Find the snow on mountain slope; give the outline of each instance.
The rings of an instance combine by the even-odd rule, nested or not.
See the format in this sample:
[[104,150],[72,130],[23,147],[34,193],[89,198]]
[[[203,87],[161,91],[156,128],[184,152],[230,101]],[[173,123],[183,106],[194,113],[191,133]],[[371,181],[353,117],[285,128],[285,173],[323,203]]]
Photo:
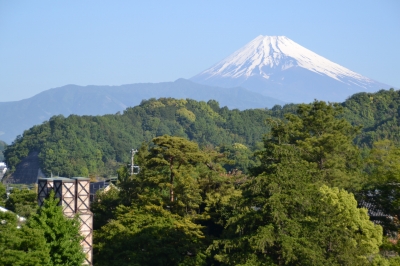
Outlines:
[[201,83],[226,87],[241,86],[268,96],[278,98],[285,101],[300,102],[311,102],[314,98],[331,101],[342,101],[355,92],[365,91],[370,92],[389,87],[352,71],[333,62],[305,48],[284,36],[264,36],[260,35],[245,46],[212,67],[195,76],[191,80]]

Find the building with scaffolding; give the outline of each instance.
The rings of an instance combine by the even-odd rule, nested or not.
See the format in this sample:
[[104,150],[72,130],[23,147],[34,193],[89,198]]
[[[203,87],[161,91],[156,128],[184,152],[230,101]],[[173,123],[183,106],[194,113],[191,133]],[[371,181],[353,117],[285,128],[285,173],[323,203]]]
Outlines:
[[81,244],[83,250],[86,255],[84,265],[92,265],[93,235],[93,215],[90,210],[90,179],[88,178],[79,177],[67,178],[58,177],[56,178],[38,178],[38,202],[39,206],[43,205],[45,199],[49,196],[51,191],[54,191],[55,197],[60,199],[59,205],[63,207],[63,213],[66,217],[71,218],[75,217],[77,214],[80,224],[80,232],[83,237]]

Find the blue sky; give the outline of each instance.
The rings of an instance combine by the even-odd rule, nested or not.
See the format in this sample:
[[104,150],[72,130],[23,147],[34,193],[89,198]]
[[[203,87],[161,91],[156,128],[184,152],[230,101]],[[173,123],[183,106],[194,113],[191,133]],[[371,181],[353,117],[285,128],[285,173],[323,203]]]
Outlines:
[[259,1],[222,1],[89,1],[12,1],[0,0],[0,83],[1,101],[12,101],[28,98],[44,90],[69,84],[86,85],[118,85],[131,83],[173,81],[179,78],[190,78],[224,58],[259,35],[284,35],[301,45],[332,61],[370,78],[400,88],[400,0],[361,1],[309,1],[305,0]]

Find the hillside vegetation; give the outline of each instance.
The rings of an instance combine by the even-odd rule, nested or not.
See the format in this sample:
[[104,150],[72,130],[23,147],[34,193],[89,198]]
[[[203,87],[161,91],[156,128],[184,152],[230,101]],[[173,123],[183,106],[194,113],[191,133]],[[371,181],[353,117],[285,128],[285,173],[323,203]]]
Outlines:
[[[276,111],[259,109],[240,111],[236,109],[230,110],[226,107],[220,108],[217,101],[201,102],[190,100],[179,100],[168,98],[145,100],[138,106],[126,109],[122,114],[98,116],[80,116],[72,115],[66,118],[62,116],[54,116],[48,121],[40,125],[35,126],[24,132],[23,136],[17,138],[6,150],[7,163],[12,171],[17,164],[32,151],[38,151],[42,168],[47,174],[58,173],[63,176],[86,176],[90,174],[107,174],[108,169],[115,171],[117,163],[130,161],[130,149],[139,147],[144,142],[148,142],[156,136],[160,136],[165,134],[184,137],[197,142],[202,146],[211,145],[216,146],[225,144],[229,145],[239,143],[252,147],[262,140],[262,135],[268,132],[264,122],[266,118],[271,116]],[[287,111],[294,110],[292,105],[287,105],[283,109],[279,108],[278,114]]]
[[[21,160],[33,151],[39,152],[40,164],[45,174],[58,173],[62,176],[72,176],[105,175],[114,173],[120,163],[130,162],[130,149],[140,147],[143,142],[150,142],[155,136],[169,135],[183,137],[196,142],[202,147],[210,146],[233,150],[234,145],[241,144],[248,149],[248,154],[260,146],[263,136],[269,132],[270,127],[265,122],[267,118],[283,118],[286,113],[296,113],[297,105],[276,106],[271,109],[230,110],[226,107],[220,107],[218,102],[212,100],[207,102],[191,100],[180,100],[169,98],[144,100],[139,106],[128,108],[121,114],[98,116],[80,116],[72,115],[66,118],[62,116],[54,116],[48,121],[34,127],[24,132],[23,136],[17,137],[13,144],[7,147],[5,154],[7,163],[12,172]],[[391,139],[396,143],[400,142],[399,126],[398,121],[400,101],[399,91],[392,90],[382,91],[375,93],[362,93],[356,94],[343,103],[344,113],[340,115],[345,118],[353,125],[362,126],[361,134],[356,136],[355,143],[363,147],[370,148],[373,142],[382,139]]]
[[371,147],[373,142],[378,140],[387,139],[393,140],[396,144],[400,142],[400,92],[393,89],[388,90],[382,90],[376,93],[359,93],[352,96],[342,104],[345,109],[345,118],[354,125],[362,126],[362,133],[356,138],[355,142],[362,146],[367,146]]
[[[393,90],[369,94],[357,94],[341,104],[318,101],[308,104],[277,106],[270,110],[263,109],[242,111],[220,108],[216,101],[200,102],[189,100],[163,99],[145,101],[119,115],[96,117],[53,117],[50,121],[29,130],[5,151],[8,160],[22,158],[24,153],[38,151],[44,167],[58,167],[67,174],[89,174],[129,160],[129,145],[140,147],[135,159],[142,171],[131,176],[125,164],[118,168],[118,183],[105,193],[100,191],[91,206],[94,217],[94,265],[146,265],[383,265],[399,265],[400,242],[398,242],[400,198],[400,150],[395,131],[386,132],[389,124],[397,131],[397,124],[393,124],[398,93]],[[14,201],[15,210],[20,213],[26,209],[18,209]],[[362,130],[360,124],[369,125]],[[392,110],[393,116],[385,115]],[[361,206],[370,206],[369,211]],[[11,199],[19,198],[16,193]]]
[[17,135],[35,125],[50,119],[52,116],[61,114],[67,117],[72,114],[79,115],[97,115],[114,114],[118,112],[122,112],[128,107],[139,105],[142,99],[169,97],[180,99],[190,98],[199,101],[207,101],[211,99],[218,100],[222,106],[227,106],[230,108],[237,108],[241,110],[252,108],[270,108],[277,104],[281,104],[284,102],[267,97],[240,87],[230,88],[221,88],[199,84],[183,79],[179,79],[173,82],[149,83],[144,83],[130,84],[118,86],[85,86],[69,85],[44,91],[30,98],[19,101],[9,102],[0,102],[0,112],[2,116],[2,121],[0,124],[0,139],[9,144],[14,140]]
[[[397,163],[400,157],[399,148],[395,148],[388,140],[375,142],[368,156],[362,160],[360,154],[361,150],[353,141],[361,129],[340,117],[344,109],[339,105],[316,101],[311,104],[298,105],[296,114],[287,113],[284,119],[267,119],[271,132],[264,138],[263,147],[257,153],[259,164],[255,167],[251,167],[249,175],[227,173],[222,166],[226,157],[221,153],[210,148],[202,150],[195,142],[179,137],[166,135],[154,138],[149,146],[142,146],[137,156],[138,162],[142,168],[139,174],[130,176],[125,166],[118,171],[119,180],[118,188],[105,193],[98,194],[99,198],[92,205],[92,211],[95,215],[94,250],[95,265],[132,265],[131,260],[140,265],[358,265],[399,265],[398,219],[399,201],[399,187],[392,184],[399,182],[400,170]],[[364,201],[375,205],[385,215],[369,216],[366,209],[359,207]]]

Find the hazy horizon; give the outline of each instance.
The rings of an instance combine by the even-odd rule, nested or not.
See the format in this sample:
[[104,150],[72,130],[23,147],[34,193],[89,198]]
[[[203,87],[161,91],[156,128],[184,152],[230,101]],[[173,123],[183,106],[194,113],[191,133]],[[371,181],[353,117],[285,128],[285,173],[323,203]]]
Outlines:
[[394,0],[353,2],[343,1],[331,2],[307,1],[284,1],[280,2],[268,1],[234,2],[230,1],[206,2],[173,1],[168,3],[128,1],[108,2],[81,1],[58,2],[46,1],[36,2],[24,1],[0,3],[0,31],[2,38],[0,45],[0,86],[2,94],[1,102],[25,99],[45,90],[70,84],[82,85],[116,85],[138,83],[173,81],[179,78],[188,79],[215,64],[259,35],[283,35],[318,54],[353,71],[372,79],[400,89],[399,65],[400,57],[398,50],[400,43],[400,3]]

